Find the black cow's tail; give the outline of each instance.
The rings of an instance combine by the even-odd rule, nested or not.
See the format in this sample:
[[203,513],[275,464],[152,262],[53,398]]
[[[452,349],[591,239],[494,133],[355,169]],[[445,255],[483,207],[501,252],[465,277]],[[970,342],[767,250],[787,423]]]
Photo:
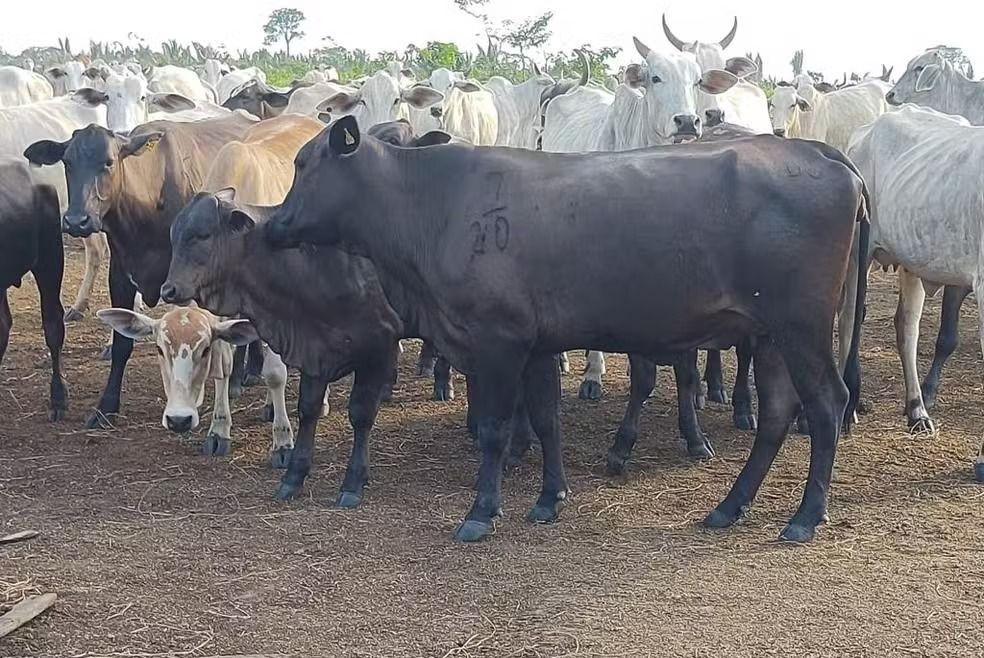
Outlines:
[[859,231],[858,248],[857,291],[855,303],[855,313],[850,346],[844,373],[844,379],[849,391],[849,399],[844,418],[844,427],[849,432],[860,402],[861,388],[861,377],[859,356],[861,335],[866,300],[867,286],[868,255],[870,235],[870,224],[869,209],[871,208],[868,190],[862,179],[862,197],[856,220],[860,223]]

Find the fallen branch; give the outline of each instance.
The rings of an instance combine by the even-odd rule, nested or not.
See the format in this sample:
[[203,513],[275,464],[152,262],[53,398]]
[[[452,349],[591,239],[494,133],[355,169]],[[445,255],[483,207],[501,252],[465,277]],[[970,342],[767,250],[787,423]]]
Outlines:
[[57,595],[53,593],[29,597],[17,604],[7,613],[0,618],[0,638],[4,637],[41,614],[55,603]]
[[27,530],[5,536],[0,538],[0,545],[13,543],[32,539],[38,536],[40,532],[33,530]]

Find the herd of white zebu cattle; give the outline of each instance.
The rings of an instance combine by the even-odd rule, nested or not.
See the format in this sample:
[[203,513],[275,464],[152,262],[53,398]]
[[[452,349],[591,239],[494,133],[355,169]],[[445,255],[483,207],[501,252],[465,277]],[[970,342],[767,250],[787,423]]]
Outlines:
[[[756,66],[744,57],[725,57],[735,29],[719,42],[684,42],[663,23],[671,48],[656,50],[635,39],[641,61],[628,67],[613,90],[587,79],[558,81],[537,71],[519,85],[498,77],[479,83],[442,68],[418,82],[398,64],[344,85],[321,71],[287,90],[269,87],[261,70],[232,70],[211,60],[202,74],[176,67],[67,63],[41,74],[15,67],[0,67],[0,283],[7,289],[31,271],[41,292],[43,324],[52,364],[50,419],[63,419],[67,395],[60,371],[64,321],[82,317],[108,246],[112,308],[97,313],[112,329],[110,378],[87,427],[103,427],[120,410],[123,375],[135,339],[156,343],[167,402],[161,423],[176,433],[196,430],[207,380],[215,380],[214,408],[203,451],[215,455],[230,451],[230,400],[250,378],[266,380],[273,431],[271,462],[285,470],[278,496],[296,496],[311,466],[313,441],[330,382],[355,372],[348,410],[355,441],[337,505],[358,506],[369,474],[368,439],[381,401],[390,394],[402,337],[425,339],[418,372],[435,376],[435,399],[452,399],[451,365],[468,377],[469,427],[481,452],[476,499],[455,536],[469,542],[486,536],[500,510],[501,473],[507,460],[521,458],[535,433],[543,449],[543,487],[529,520],[556,520],[567,494],[559,425],[559,379],[567,349],[591,349],[580,396],[600,396],[605,351],[630,354],[632,394],[607,463],[616,474],[626,467],[658,365],[673,365],[677,381],[680,429],[692,457],[714,455],[696,414],[707,400],[726,402],[719,350],[738,347],[739,373],[732,396],[736,426],[757,432],[748,460],[728,496],[704,521],[709,527],[731,526],[749,507],[794,419],[812,439],[809,475],[801,504],[781,537],[806,542],[824,518],[837,437],[855,419],[862,386],[858,355],[869,263],[897,269],[901,282],[896,327],[910,429],[933,430],[930,413],[943,363],[955,347],[958,311],[967,294],[984,284],[984,83],[967,79],[932,49],[914,58],[894,86],[881,78],[826,92],[802,77],[777,88],[771,100],[746,78]],[[924,297],[946,286],[946,303],[934,366],[923,385],[917,376],[916,345]],[[86,277],[67,316],[61,306],[63,232],[86,240]],[[288,365],[301,371],[296,438],[284,403]],[[8,345],[11,317],[5,294],[0,314],[0,358]],[[157,320],[138,312],[140,299],[174,305]],[[708,350],[705,390],[697,370],[697,349]],[[753,361],[759,412],[753,412],[749,372]],[[839,321],[839,365],[833,347],[834,320]],[[976,477],[984,481],[984,451],[976,459]]]

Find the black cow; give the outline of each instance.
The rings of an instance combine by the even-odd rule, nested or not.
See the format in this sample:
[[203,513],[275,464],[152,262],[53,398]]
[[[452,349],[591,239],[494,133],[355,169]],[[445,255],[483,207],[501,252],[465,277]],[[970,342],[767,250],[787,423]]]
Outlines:
[[228,99],[222,103],[223,107],[232,110],[242,109],[261,119],[268,119],[282,114],[286,108],[291,95],[300,85],[284,91],[271,87],[259,80],[253,79],[234,90]]
[[869,230],[862,178],[840,152],[820,144],[769,136],[613,153],[567,155],[456,145],[404,150],[361,135],[355,120],[345,116],[298,152],[294,186],[264,228],[268,240],[283,247],[299,241],[335,245],[373,260],[388,298],[401,316],[411,315],[453,365],[473,379],[481,456],[476,501],[455,536],[469,542],[486,536],[500,510],[501,471],[520,390],[543,449],[543,489],[528,518],[536,522],[554,521],[567,495],[558,416],[560,389],[556,353],[584,346],[660,359],[712,344],[734,345],[745,335],[754,335],[760,418],[754,448],[729,495],[704,522],[718,528],[734,524],[751,502],[780,447],[801,399],[809,418],[812,441],[811,465],[802,504],[780,536],[793,541],[808,541],[825,515],[836,443],[846,411],[852,416],[861,382],[857,361],[860,311],[851,350],[847,388],[833,356],[832,335],[857,221],[862,221],[860,252],[866,253]]
[[20,286],[23,276],[28,272],[32,273],[39,292],[43,330],[51,361],[52,375],[50,384],[49,419],[54,421],[63,419],[67,406],[66,386],[61,374],[61,352],[64,340],[64,312],[60,297],[64,261],[57,192],[52,186],[34,184],[26,164],[9,162],[0,164],[0,288],[3,292],[0,302],[0,366],[7,348],[13,322],[7,298],[7,288]]

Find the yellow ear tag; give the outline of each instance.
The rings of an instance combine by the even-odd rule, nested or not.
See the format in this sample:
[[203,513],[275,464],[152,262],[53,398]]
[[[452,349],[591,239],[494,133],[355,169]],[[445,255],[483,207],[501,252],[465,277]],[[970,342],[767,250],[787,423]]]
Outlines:
[[144,150],[148,153],[153,152],[153,150],[157,147],[158,143],[161,140],[154,140],[147,143]]
[[345,142],[347,146],[350,146],[356,143],[354,138],[347,129],[344,130],[345,136]]

